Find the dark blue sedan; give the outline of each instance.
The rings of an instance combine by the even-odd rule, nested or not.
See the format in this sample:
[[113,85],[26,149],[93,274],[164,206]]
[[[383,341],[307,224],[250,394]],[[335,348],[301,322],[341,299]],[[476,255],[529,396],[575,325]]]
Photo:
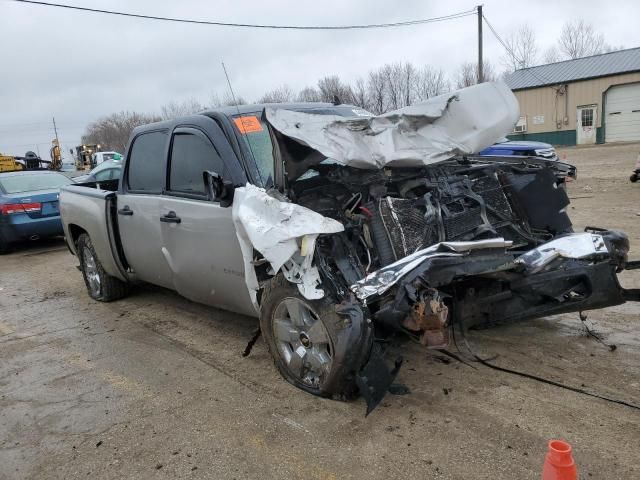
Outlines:
[[62,235],[63,232],[58,203],[60,187],[74,183],[69,178],[62,174],[50,171],[18,171],[0,173],[0,253],[6,252],[10,245],[24,241],[47,237]]
[[537,157],[544,158],[548,160],[557,161],[558,159],[556,152],[553,146],[547,143],[532,141],[506,141],[492,145],[478,153],[482,156],[518,156]]

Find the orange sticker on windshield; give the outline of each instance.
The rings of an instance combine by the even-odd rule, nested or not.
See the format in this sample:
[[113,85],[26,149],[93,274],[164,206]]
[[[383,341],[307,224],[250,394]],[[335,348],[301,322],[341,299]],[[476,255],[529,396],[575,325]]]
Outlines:
[[258,132],[264,130],[260,122],[256,116],[245,116],[243,117],[234,118],[234,122],[239,131],[244,134]]

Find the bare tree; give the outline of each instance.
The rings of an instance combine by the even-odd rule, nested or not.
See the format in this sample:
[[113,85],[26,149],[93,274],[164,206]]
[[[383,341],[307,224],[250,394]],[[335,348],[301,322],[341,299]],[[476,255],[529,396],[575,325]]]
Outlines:
[[605,47],[603,35],[596,32],[592,25],[584,22],[584,20],[579,20],[572,22],[566,22],[563,27],[558,43],[559,50],[565,56],[570,59],[574,59],[597,54],[602,53]]
[[424,101],[432,97],[448,92],[450,89],[450,85],[443,71],[439,69],[435,69],[426,65],[417,73],[414,86],[414,96],[416,101]]
[[160,117],[143,113],[123,111],[100,118],[87,126],[85,132],[82,136],[82,142],[85,144],[100,144],[103,149],[124,152],[130,135],[133,129],[140,125],[160,121]]
[[318,82],[318,89],[320,93],[321,101],[328,102],[332,102],[337,101],[341,103],[351,103],[352,96],[350,87],[342,82],[337,75],[322,77]]
[[380,69],[376,71],[370,71],[367,82],[367,86],[369,94],[370,106],[370,110],[374,113],[378,115],[385,112],[387,110],[386,105],[386,95],[385,80],[383,72]]
[[415,100],[415,85],[418,76],[418,72],[414,65],[408,62],[402,64],[399,63],[394,66],[394,70],[396,70],[397,84],[400,95],[400,101],[399,108],[413,104]]
[[223,106],[223,104],[217,92],[213,91],[210,96],[208,104],[209,109],[210,108],[217,108]]
[[266,93],[259,99],[257,103],[282,103],[294,101],[295,95],[292,89],[288,85],[284,84],[281,86],[276,88],[271,91]]
[[402,68],[401,64],[387,64],[381,68],[381,73],[385,83],[386,96],[387,102],[387,110],[395,110],[401,107],[403,94],[402,89],[402,74],[401,70]]
[[175,102],[173,101],[168,104],[161,107],[161,118],[164,120],[168,120],[183,116],[187,116],[196,113],[207,108],[193,97],[182,102]]
[[545,64],[558,62],[562,60],[562,57],[556,46],[552,46],[545,50],[543,57],[543,61]]
[[464,62],[459,68],[456,74],[456,88],[462,88],[470,86],[476,84],[478,79],[477,66],[471,62]]
[[320,92],[316,89],[312,87],[305,87],[298,93],[297,100],[301,102],[321,102],[321,96]]
[[506,38],[505,42],[509,51],[501,60],[504,66],[511,71],[532,66],[536,63],[538,48],[535,33],[529,24],[523,24],[516,30],[511,32]]
[[[478,83],[478,72],[477,63],[465,62],[459,68],[456,75],[456,88],[464,88]],[[483,82],[495,81],[498,78],[492,65],[489,61],[483,61]]]
[[225,91],[221,99],[217,92],[211,92],[210,98],[208,104],[206,108],[217,108],[226,106],[245,105],[248,103],[244,98],[240,96],[236,96],[235,100],[229,91]]
[[605,43],[604,47],[603,48],[603,53],[609,53],[622,50],[625,48],[624,45],[615,46],[608,44]]
[[245,105],[249,103],[241,96],[237,95],[234,96],[228,91],[223,94],[222,100],[222,106],[228,106]]
[[355,84],[351,87],[352,95],[352,100],[353,104],[366,110],[370,109],[369,108],[369,93],[367,89],[367,84],[364,79],[360,77],[356,80]]

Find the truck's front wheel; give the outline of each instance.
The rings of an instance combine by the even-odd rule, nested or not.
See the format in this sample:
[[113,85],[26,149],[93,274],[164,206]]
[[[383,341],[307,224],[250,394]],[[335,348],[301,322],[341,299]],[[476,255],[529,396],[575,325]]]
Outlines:
[[[294,385],[310,393],[324,397],[351,398],[358,394],[353,370],[359,366],[361,358],[369,344],[359,328],[347,319],[336,312],[336,306],[326,298],[315,300],[305,299],[299,292],[297,287],[289,282],[280,274],[272,279],[263,292],[260,317],[261,330],[269,350],[279,371],[285,379]],[[358,329],[355,335],[351,335],[353,327]]]
[[93,299],[104,302],[109,302],[123,297],[127,295],[129,289],[127,284],[105,272],[96,254],[89,235],[85,234],[81,234],[78,239],[77,244],[77,251],[84,280],[89,294]]

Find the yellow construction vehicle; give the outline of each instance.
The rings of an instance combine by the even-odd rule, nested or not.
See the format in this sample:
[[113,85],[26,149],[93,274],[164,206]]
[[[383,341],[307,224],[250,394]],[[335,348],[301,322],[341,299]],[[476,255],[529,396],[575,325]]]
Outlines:
[[35,152],[29,151],[23,156],[13,156],[0,154],[0,172],[6,171],[29,170],[54,169],[59,170],[60,167],[54,168],[52,167],[53,163],[52,161],[41,159]]
[[18,156],[4,155],[0,153],[0,172],[6,171],[27,170],[36,170],[46,168],[52,170],[60,170],[62,166],[62,158],[61,151],[57,139],[54,139],[50,150],[51,160],[43,160],[35,153],[31,151],[27,152],[24,156]]
[[17,161],[15,157],[7,155],[0,154],[0,172],[6,171],[10,171],[21,170],[24,168],[23,164]]
[[101,151],[101,144],[84,144],[76,147],[76,170],[90,170],[96,165],[93,165],[92,160],[93,154]]
[[54,170],[60,170],[62,166],[62,159],[61,150],[59,144],[59,140],[56,138],[52,140],[52,146],[50,150],[51,163],[49,165],[49,169]]

